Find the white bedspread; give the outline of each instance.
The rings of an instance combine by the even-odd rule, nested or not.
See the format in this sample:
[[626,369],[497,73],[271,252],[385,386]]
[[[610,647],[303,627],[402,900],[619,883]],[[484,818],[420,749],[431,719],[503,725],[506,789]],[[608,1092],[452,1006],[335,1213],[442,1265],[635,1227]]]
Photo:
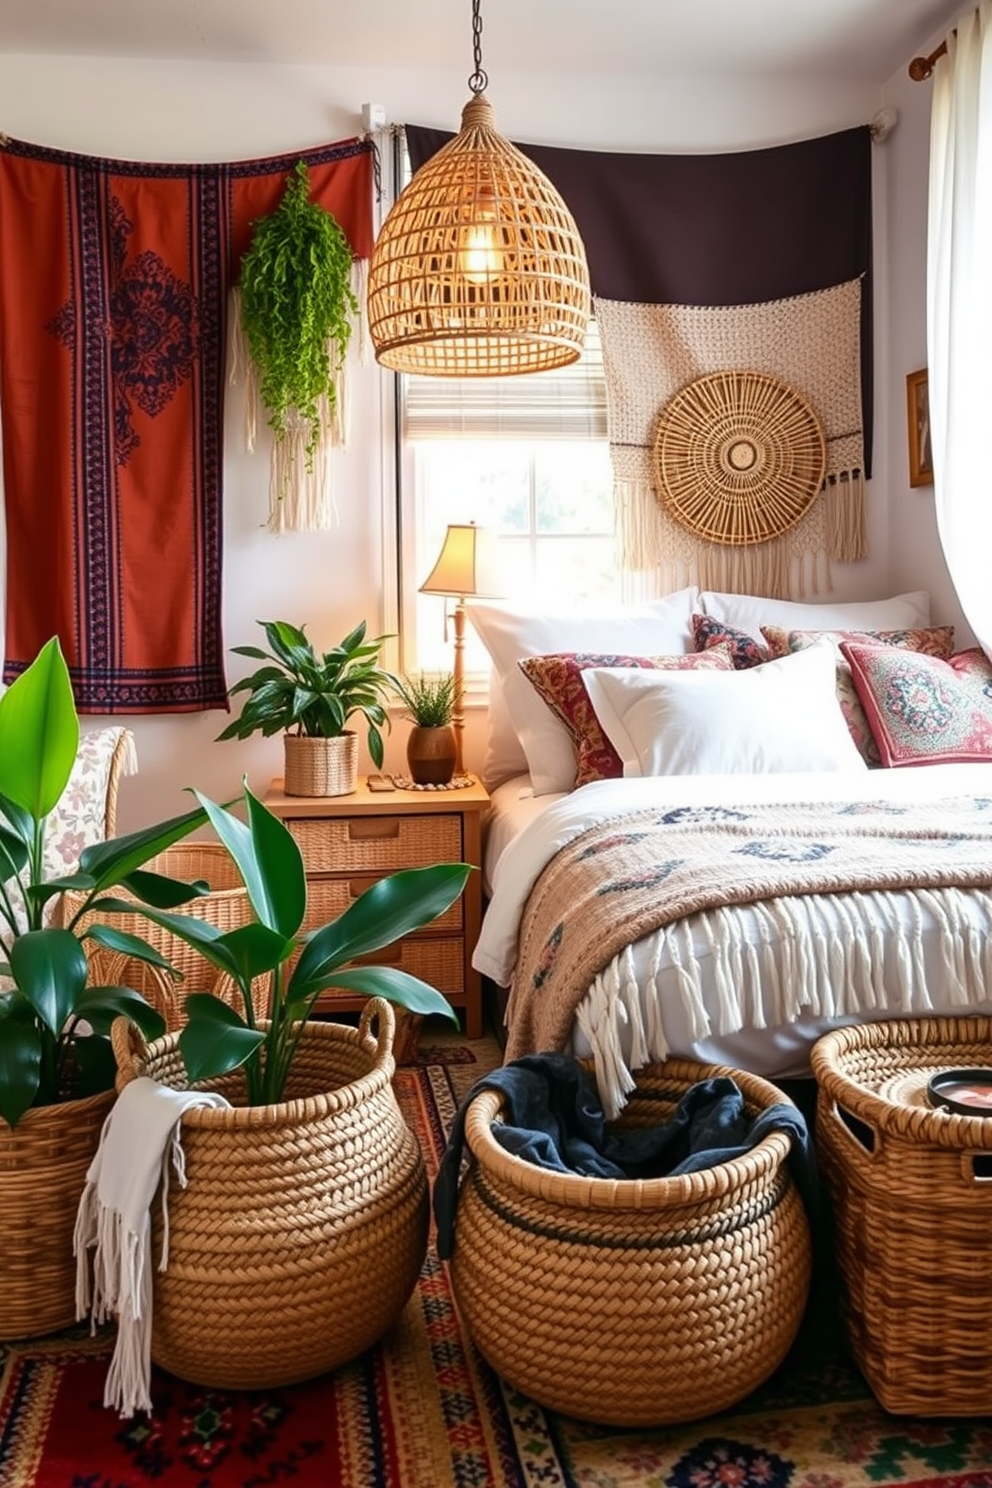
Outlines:
[[[491,869],[491,898],[473,960],[476,968],[502,986],[510,985],[515,965],[518,932],[527,896],[546,863],[560,848],[590,827],[630,810],[687,805],[743,805],[761,802],[862,800],[913,802],[963,795],[992,795],[992,764],[932,766],[854,774],[692,776],[602,781],[552,800],[508,843]],[[774,1079],[807,1074],[809,1049],[825,1028],[853,1018],[827,1020],[802,1016],[792,1024],[776,1026],[773,1016],[766,1026],[694,1040],[683,997],[679,994],[678,971],[658,936],[649,936],[632,947],[623,970],[624,982],[660,1003],[659,1047],[646,1050],[649,1058],[663,1057],[665,1052],[745,1067]],[[909,892],[886,894],[886,913],[914,932],[926,972],[926,991],[907,994],[894,951],[881,973],[892,998],[890,1008],[858,1015],[858,1019],[960,1010],[944,971],[946,950],[939,921]],[[594,1055],[598,1067],[632,1059],[630,1034],[616,1028],[600,1029],[601,1007],[588,992],[578,1012],[571,1045],[578,1055]],[[718,1029],[713,949],[710,938],[695,916],[684,923],[702,972],[702,995]],[[748,905],[734,910],[739,934],[748,945],[765,945],[768,927]],[[823,899],[826,932],[843,938],[849,933],[840,900]],[[659,1028],[658,1009],[641,1017],[635,1008],[632,1024]],[[987,934],[988,904],[975,902],[975,925]],[[992,1004],[976,1000],[973,1011],[989,1012]]]

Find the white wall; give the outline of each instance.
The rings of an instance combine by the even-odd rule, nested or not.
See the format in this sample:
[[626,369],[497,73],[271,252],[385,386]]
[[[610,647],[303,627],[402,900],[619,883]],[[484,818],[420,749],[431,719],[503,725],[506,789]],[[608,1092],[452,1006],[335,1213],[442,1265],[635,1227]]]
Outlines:
[[[15,137],[76,151],[147,160],[220,160],[275,154],[359,133],[362,102],[382,103],[390,120],[454,128],[468,95],[464,75],[256,65],[224,65],[0,55],[3,128]],[[385,464],[380,375],[372,363],[353,366],[351,443],[336,459],[340,527],[328,534],[275,537],[264,531],[267,470],[265,454],[243,454],[238,397],[229,400],[225,479],[224,625],[226,646],[259,641],[256,618],[304,621],[317,643],[332,643],[363,616],[374,630],[382,627],[383,552],[380,499]],[[549,144],[655,151],[725,150],[781,143],[869,121],[881,102],[880,89],[846,79],[749,82],[728,78],[559,77],[506,74],[491,79],[490,92],[503,133],[520,139]],[[125,830],[183,807],[182,788],[192,783],[216,796],[236,795],[243,773],[257,790],[282,769],[279,740],[213,743],[227,715],[212,713],[128,719],[137,736],[140,773],[121,790],[120,825]],[[870,559],[835,573],[835,592],[841,598],[882,596],[894,587],[941,586],[931,532],[921,523],[919,546],[901,518],[907,502],[927,513],[927,495],[902,491],[904,472],[886,448],[900,422],[902,369],[921,364],[921,347],[899,343],[895,370],[880,376],[876,399],[876,461],[870,492]],[[880,315],[902,323],[890,310],[884,247],[890,244],[896,264],[893,294],[903,294],[902,255],[913,261],[920,227],[903,207],[901,182],[919,172],[912,125],[876,152],[876,186],[887,216],[876,243],[876,292]],[[482,718],[475,714],[468,729],[467,763],[481,763]],[[401,768],[406,725],[399,723],[390,740],[387,766]],[[894,191],[886,191],[887,160],[895,144],[901,166]],[[228,682],[243,674],[244,666],[233,657]],[[914,242],[902,238],[904,217]]]
[[[926,239],[931,81],[913,82],[904,66],[885,84],[885,101],[898,109],[900,122],[886,146],[888,162],[881,226],[887,241],[885,328],[878,374],[887,391],[887,420],[880,432],[890,450],[888,542],[891,580],[895,589],[928,589],[936,619],[956,626],[955,646],[974,644],[974,636],[964,618],[940,548],[936,525],[932,485],[910,488],[905,382],[906,374],[926,366]],[[943,32],[920,50],[927,55],[942,37]]]

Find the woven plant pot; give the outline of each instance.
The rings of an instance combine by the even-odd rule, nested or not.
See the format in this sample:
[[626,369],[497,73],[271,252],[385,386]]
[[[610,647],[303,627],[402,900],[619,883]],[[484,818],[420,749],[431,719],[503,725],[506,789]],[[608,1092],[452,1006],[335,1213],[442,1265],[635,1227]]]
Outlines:
[[[503,1101],[499,1092],[481,1092],[468,1109],[465,1132],[474,1159],[459,1192],[452,1271],[453,1288],[476,1345],[512,1386],[544,1405],[572,1416],[621,1426],[647,1426],[686,1421],[726,1409],[747,1395],[772,1373],[788,1352],[801,1322],[809,1285],[812,1252],[806,1214],[785,1163],[791,1140],[783,1133],[770,1134],[744,1156],[710,1169],[678,1177],[618,1181],[551,1172],[512,1156],[495,1141],[490,1130]],[[773,1085],[741,1071],[676,1059],[637,1071],[637,1089],[624,1113],[624,1124],[645,1126],[667,1120],[689,1085],[720,1073],[734,1076],[751,1116],[786,1098]]]
[[0,1118],[0,1340],[47,1334],[69,1326],[75,1322],[75,1260],[73,1254],[74,1225],[87,1170],[97,1150],[101,1129],[115,1099],[113,1090],[87,1098],[27,1111],[13,1130]]
[[[272,1106],[189,1110],[182,1119],[181,1137],[186,1159],[187,1187],[169,1186],[169,1267],[154,1275],[152,1358],[160,1367],[190,1382],[226,1389],[274,1388],[317,1376],[348,1361],[374,1343],[396,1321],[413,1290],[427,1249],[428,1183],[418,1142],[403,1119],[392,1088],[394,1015],[388,1003],[371,998],[357,1029],[331,1023],[309,1023],[300,1038],[284,1102]],[[135,1053],[120,1021],[113,1030],[121,1084],[142,1073],[176,1088],[186,1083],[174,1034]],[[213,1084],[235,1102],[244,1088],[236,1076]],[[155,1255],[163,1239],[159,1196],[153,1201]]]
[[818,1156],[831,1192],[842,1307],[853,1355],[878,1399],[891,1413],[927,1416],[992,1415],[992,1313],[988,1306],[992,1261],[992,1116],[964,1115],[930,1107],[925,1089],[930,1076],[943,1069],[992,1065],[992,1019],[951,1017],[882,1022],[838,1030],[818,1040],[810,1057],[818,1088],[816,1124]]
[[350,730],[339,736],[328,738],[291,734],[284,734],[285,759],[284,790],[289,795],[312,797],[345,795],[355,791],[357,784],[358,752],[358,736]]

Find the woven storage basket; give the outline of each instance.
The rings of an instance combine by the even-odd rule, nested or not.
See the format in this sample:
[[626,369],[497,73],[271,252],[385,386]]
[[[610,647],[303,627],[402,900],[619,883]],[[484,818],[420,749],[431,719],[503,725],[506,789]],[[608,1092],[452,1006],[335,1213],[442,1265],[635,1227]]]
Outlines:
[[[791,1140],[783,1133],[771,1134],[740,1158],[695,1174],[647,1180],[610,1180],[555,1173],[530,1164],[503,1150],[490,1133],[503,1099],[498,1092],[481,1092],[470,1105],[464,1130],[473,1156],[459,1193],[451,1277],[460,1308],[481,1352],[507,1381],[540,1403],[570,1415],[619,1425],[644,1426],[690,1420],[725,1408],[745,1397],[779,1365],[799,1329],[810,1281],[811,1249],[806,1214],[785,1163]],[[713,1075],[732,1074],[752,1116],[786,1097],[762,1079],[723,1067],[671,1060],[637,1071],[637,1089],[624,1113],[624,1124],[646,1126],[667,1120],[689,1085]]]
[[[87,940],[84,944],[90,964],[90,981],[95,985],[127,985],[140,992],[162,1014],[170,1031],[184,1022],[183,1000],[190,991],[210,991],[243,1012],[241,995],[232,979],[215,967],[194,948],[139,913],[104,915],[99,911],[80,920],[77,934],[90,922],[104,923],[120,931],[138,936],[159,951],[180,975],[180,980],[127,954],[110,950]],[[204,920],[226,933],[252,921],[254,917],[247,891],[226,848],[220,843],[185,842],[171,846],[148,863],[148,870],[186,881],[205,880],[212,891],[177,908],[178,913]],[[75,890],[65,893],[59,915],[66,924],[86,897]],[[269,980],[262,977],[253,988],[257,1016],[264,1015]],[[130,897],[123,891],[116,891],[115,898]]]
[[289,795],[309,797],[336,796],[354,792],[357,784],[358,738],[354,732],[346,731],[342,735],[332,738],[312,737],[288,733],[284,735],[284,792]]
[[[274,1106],[189,1110],[181,1120],[188,1186],[169,1186],[169,1266],[154,1276],[152,1359],[164,1369],[191,1382],[229,1389],[271,1388],[311,1378],[346,1362],[376,1341],[396,1320],[413,1290],[426,1252],[429,1192],[419,1144],[405,1123],[392,1088],[394,1019],[390,1005],[371,998],[357,1030],[334,1024],[307,1024],[296,1050],[285,1101]],[[142,1073],[176,1088],[185,1084],[175,1034],[155,1042],[142,1054],[133,1052],[127,1025],[118,1020],[113,1031],[121,1084]],[[155,1255],[162,1242],[161,1203],[153,1201]],[[230,1077],[213,1085],[236,1101],[239,1081]],[[378,1019],[378,1039],[371,1032],[372,1019]]]
[[831,1190],[844,1311],[853,1353],[879,1401],[890,1412],[926,1415],[983,1415],[992,1412],[992,1119],[929,1108],[924,1090],[929,1077],[939,1069],[992,1064],[992,1019],[932,1019],[871,1024],[839,1030],[819,1039],[811,1055],[818,1086],[817,1137],[819,1157]]
[[74,1224],[88,1168],[96,1152],[102,1127],[115,1099],[113,1090],[87,1098],[27,1111],[13,1130],[0,1118],[0,1340],[40,1335],[70,1326],[75,1320],[75,1262],[73,1254]]

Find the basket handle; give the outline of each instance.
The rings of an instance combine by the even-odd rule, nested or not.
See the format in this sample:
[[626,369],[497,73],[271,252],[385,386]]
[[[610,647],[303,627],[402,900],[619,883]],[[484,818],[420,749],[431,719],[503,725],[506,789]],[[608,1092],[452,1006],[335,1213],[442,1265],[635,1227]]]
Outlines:
[[113,1020],[110,1033],[111,1044],[118,1068],[116,1087],[118,1093],[129,1083],[139,1076],[148,1052],[148,1046],[143,1035],[136,1025],[128,1017],[120,1016]]
[[[375,1057],[377,1064],[383,1063],[387,1058],[391,1059],[396,1027],[396,1019],[392,1005],[384,999],[376,996],[369,999],[361,1013],[358,1027],[359,1039]],[[374,1020],[378,1022],[378,1035],[372,1034],[371,1027]]]
[[847,1109],[834,1097],[830,1097],[829,1115],[841,1137],[852,1149],[856,1149],[861,1159],[871,1162],[878,1160],[883,1145],[882,1133],[861,1116],[857,1116]]

